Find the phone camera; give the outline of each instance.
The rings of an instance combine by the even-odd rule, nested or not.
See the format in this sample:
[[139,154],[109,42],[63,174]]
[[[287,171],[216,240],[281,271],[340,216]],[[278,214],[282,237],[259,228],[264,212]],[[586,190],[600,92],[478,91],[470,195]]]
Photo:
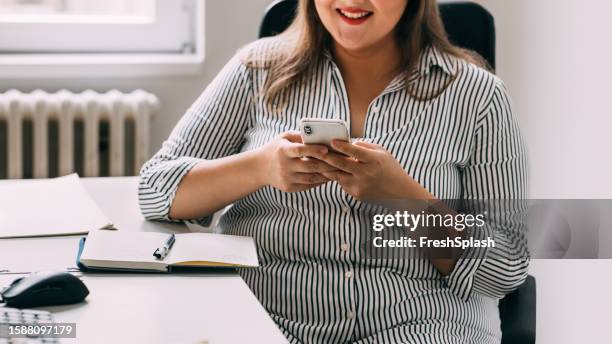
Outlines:
[[304,133],[309,136],[313,134],[313,130],[312,127],[307,125],[308,126],[304,126]]

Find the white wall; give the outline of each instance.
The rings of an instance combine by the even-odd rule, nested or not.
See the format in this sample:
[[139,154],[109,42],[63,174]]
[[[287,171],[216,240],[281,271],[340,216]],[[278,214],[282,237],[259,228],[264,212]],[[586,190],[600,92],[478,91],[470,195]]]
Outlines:
[[65,88],[75,92],[79,92],[86,89],[91,89],[102,92],[115,88],[125,92],[140,88],[143,88],[158,95],[162,105],[160,115],[153,120],[152,127],[152,137],[153,153],[161,146],[180,117],[238,48],[247,43],[257,38],[259,24],[265,9],[272,0],[206,0],[206,58],[203,72],[197,75],[182,77],[136,78],[111,78],[101,79],[97,78],[59,79],[4,79],[0,75],[0,93],[14,87],[26,92],[41,88],[50,92]]
[[[610,85],[612,81],[612,47],[610,35],[612,31],[612,2],[604,0],[477,0],[495,15],[498,33],[498,74],[507,82],[529,147],[532,178],[531,193],[532,198],[612,198],[612,97]],[[610,284],[611,278],[606,272],[612,268],[612,260],[533,260],[529,272],[537,278],[537,343],[609,343],[609,327],[606,321],[611,304],[608,289],[600,287]],[[607,227],[601,227],[600,245],[612,246]],[[602,226],[611,224],[609,218]]]
[[612,47],[610,35],[612,31],[612,2],[603,0],[477,0],[495,15],[498,33],[498,73],[508,84],[529,147],[532,176],[531,194],[532,198],[612,198],[612,98],[610,85],[612,81]]

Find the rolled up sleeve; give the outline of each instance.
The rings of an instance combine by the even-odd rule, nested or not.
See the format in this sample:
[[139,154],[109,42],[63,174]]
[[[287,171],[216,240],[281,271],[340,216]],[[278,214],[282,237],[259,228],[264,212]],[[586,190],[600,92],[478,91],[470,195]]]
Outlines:
[[480,228],[475,228],[469,235],[476,240],[493,239],[495,247],[471,247],[465,250],[447,279],[448,285],[452,292],[463,300],[468,301],[474,292],[495,298],[502,298],[522,284],[527,276],[529,257],[525,232],[526,196],[528,185],[528,171],[526,150],[517,121],[514,117],[506,89],[502,82],[498,81],[490,101],[477,119],[472,155],[462,172],[463,197],[464,201],[471,204],[472,211],[486,213],[486,224]]
[[[149,220],[173,221],[169,218],[170,209],[180,183],[184,176],[195,166],[203,160],[212,160],[238,153],[243,143],[244,135],[250,126],[250,121],[253,103],[253,96],[250,72],[237,54],[226,65],[181,119],[161,148],[141,169],[139,187],[139,202],[142,214]],[[211,217],[196,219],[195,222],[205,225],[210,221]]]

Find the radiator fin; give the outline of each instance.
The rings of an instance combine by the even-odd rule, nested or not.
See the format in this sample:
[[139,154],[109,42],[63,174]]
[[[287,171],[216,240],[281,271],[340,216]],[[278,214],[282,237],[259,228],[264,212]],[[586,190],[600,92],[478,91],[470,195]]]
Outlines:
[[[107,171],[110,176],[135,175],[150,156],[150,120],[159,110],[159,99],[154,95],[142,90],[125,93],[114,90],[104,93],[99,93],[89,90],[78,94],[65,90],[53,94],[38,90],[27,94],[16,90],[0,93],[0,137],[0,154],[0,178],[19,179],[26,177],[47,178],[55,174],[64,175],[79,171],[83,177],[94,177],[101,176],[101,171]],[[99,134],[103,123],[110,130],[103,130],[104,135]],[[24,134],[24,130],[31,128],[32,135]],[[31,162],[27,161],[27,155],[31,155]]]

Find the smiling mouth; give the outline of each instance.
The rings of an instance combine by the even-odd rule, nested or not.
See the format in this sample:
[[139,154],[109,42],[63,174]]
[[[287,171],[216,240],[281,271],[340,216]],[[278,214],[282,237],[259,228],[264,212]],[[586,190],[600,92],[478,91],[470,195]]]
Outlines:
[[351,24],[359,24],[363,22],[375,13],[361,9],[347,8],[340,8],[336,10],[344,20]]

